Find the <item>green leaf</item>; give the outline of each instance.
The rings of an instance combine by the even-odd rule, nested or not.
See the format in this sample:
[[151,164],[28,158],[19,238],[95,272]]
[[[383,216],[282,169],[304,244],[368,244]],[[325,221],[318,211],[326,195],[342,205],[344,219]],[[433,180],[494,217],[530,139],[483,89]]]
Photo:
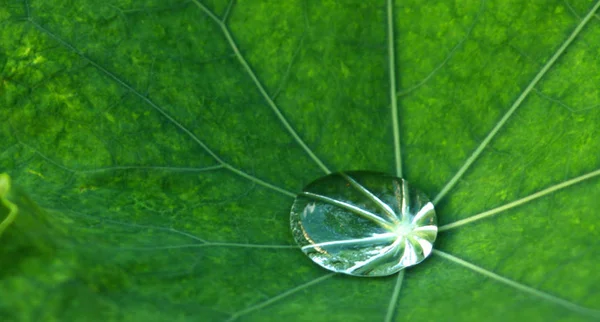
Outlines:
[[[11,186],[0,188],[0,223],[12,218],[0,237],[0,321],[450,321],[588,321],[600,318],[599,240],[600,176],[600,18],[595,11],[600,3],[593,1],[397,1],[392,7],[381,1],[274,1],[0,0],[0,171],[10,174]],[[440,229],[433,256],[392,278],[360,278],[330,274],[310,261],[295,245],[289,229],[289,213],[294,195],[310,182],[330,171],[367,170],[399,174],[435,200]]]

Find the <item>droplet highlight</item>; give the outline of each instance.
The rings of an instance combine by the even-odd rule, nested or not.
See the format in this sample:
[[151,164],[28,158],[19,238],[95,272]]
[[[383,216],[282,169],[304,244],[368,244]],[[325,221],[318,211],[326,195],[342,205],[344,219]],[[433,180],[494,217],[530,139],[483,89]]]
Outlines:
[[433,204],[425,194],[412,187],[403,179],[381,173],[362,171],[335,173],[318,179],[306,186],[301,193],[297,195],[291,210],[291,228],[294,238],[304,253],[317,264],[331,271],[357,276],[385,276],[393,274],[407,267],[418,264],[431,254],[438,230],[435,210]]

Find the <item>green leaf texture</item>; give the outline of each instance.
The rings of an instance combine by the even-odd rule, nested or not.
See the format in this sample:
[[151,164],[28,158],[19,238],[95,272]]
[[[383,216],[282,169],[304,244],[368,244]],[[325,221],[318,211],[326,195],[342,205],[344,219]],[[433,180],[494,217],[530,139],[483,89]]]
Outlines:
[[[600,33],[599,2],[588,0],[492,0],[392,1],[133,0],[0,0],[0,171],[10,175],[12,185],[0,187],[0,220],[9,223],[0,237],[0,321],[593,321],[600,318],[600,226],[598,222],[600,201]],[[384,278],[359,278],[332,274],[313,264],[294,244],[289,225],[289,212],[295,194],[307,184],[331,171],[370,170],[400,175],[434,199],[441,229],[432,257],[398,275]]]

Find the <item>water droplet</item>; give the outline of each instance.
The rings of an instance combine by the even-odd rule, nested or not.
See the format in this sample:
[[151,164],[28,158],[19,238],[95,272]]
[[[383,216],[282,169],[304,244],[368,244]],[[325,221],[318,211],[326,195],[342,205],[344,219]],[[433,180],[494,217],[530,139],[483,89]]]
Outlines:
[[291,225],[293,236],[303,252],[316,263],[331,271],[358,276],[385,276],[393,274],[405,268],[419,263],[430,255],[438,231],[434,207],[426,195],[408,185],[405,180],[381,173],[360,171],[331,174],[318,179],[306,186],[296,198],[291,210]]

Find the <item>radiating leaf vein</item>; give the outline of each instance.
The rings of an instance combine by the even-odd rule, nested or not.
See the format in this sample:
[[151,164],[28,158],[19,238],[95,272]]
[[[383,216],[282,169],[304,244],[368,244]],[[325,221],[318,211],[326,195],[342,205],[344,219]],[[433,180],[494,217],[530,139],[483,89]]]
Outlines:
[[535,289],[492,272],[481,267],[468,262],[450,254],[439,250],[433,250],[434,254],[456,264],[460,265],[473,271],[524,292],[557,304],[575,312],[591,317],[600,318],[600,310],[586,308],[548,293]]
[[439,232],[447,231],[456,228],[478,221],[519,206],[557,191],[587,180],[600,176],[600,169],[593,171],[575,178],[568,180],[532,194],[526,197],[514,201],[499,207],[483,212],[449,224],[439,227]]
[[580,22],[569,36],[540,70],[519,96],[509,109],[473,152],[454,176],[450,179],[433,200],[433,203],[436,204],[457,184],[464,174],[477,159],[487,146],[513,114],[521,105],[525,99],[546,73],[566,50],[587,24],[592,18],[600,6],[599,0],[591,9],[588,13]]
[[28,21],[35,26],[39,30],[57,41],[65,47],[69,49],[103,73],[116,82],[141,99],[157,111],[170,122],[183,132],[194,141],[206,152],[225,168],[241,176],[258,184],[294,198],[295,194],[291,192],[255,177],[235,167],[224,161],[192,132],[176,120],[163,109],[147,97],[116,76],[116,75],[89,58],[82,52],[56,35],[46,28],[36,22],[32,18]]
[[314,153],[293,128],[289,122],[285,117],[277,105],[268,94],[264,87],[240,51],[227,26],[221,19],[218,19],[216,15],[203,4],[197,0],[191,0],[216,23],[221,30],[227,41],[234,52],[238,60],[254,83],[258,90],[284,127],[293,138],[319,167],[327,174],[332,173],[329,169]]

